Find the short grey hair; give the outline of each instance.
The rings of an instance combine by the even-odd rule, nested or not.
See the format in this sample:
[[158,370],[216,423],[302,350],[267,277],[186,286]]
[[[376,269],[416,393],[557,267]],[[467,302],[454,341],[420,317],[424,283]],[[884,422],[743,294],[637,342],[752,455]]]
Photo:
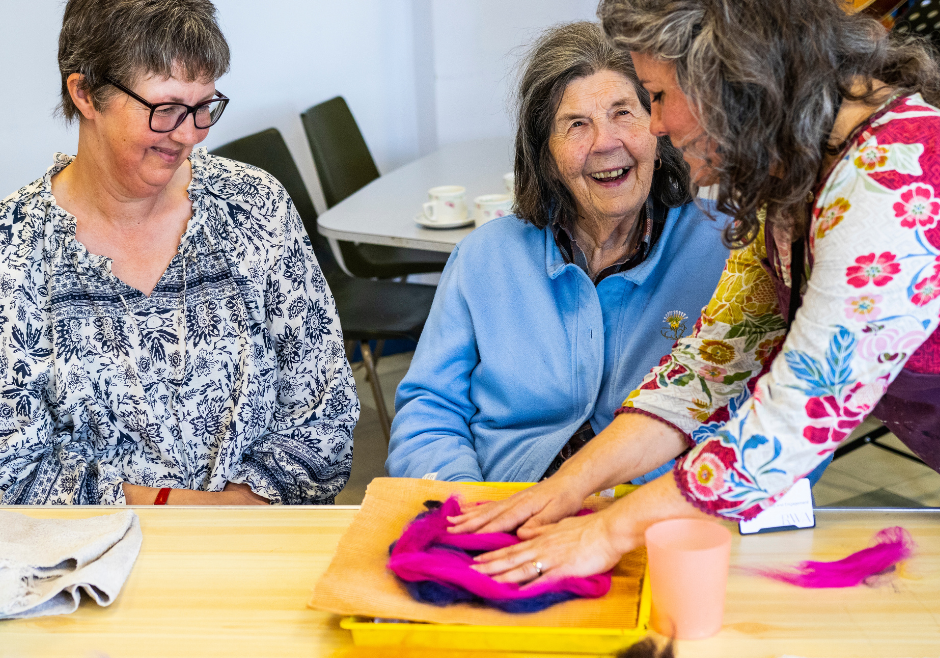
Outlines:
[[[619,73],[631,82],[644,109],[649,113],[651,108],[649,93],[640,84],[629,53],[615,47],[608,41],[599,25],[591,22],[577,22],[553,27],[544,32],[532,47],[522,65],[522,73],[517,97],[518,125],[515,143],[515,200],[514,211],[518,217],[541,228],[556,220],[570,227],[577,217],[575,198],[562,182],[549,148],[549,140],[555,116],[566,88],[574,80],[607,70]],[[657,200],[670,207],[682,205],[690,199],[688,168],[679,152],[666,137],[659,137],[657,145],[661,166],[655,171],[650,194]]]
[[90,95],[96,109],[100,109],[114,92],[104,78],[108,77],[130,87],[140,78],[150,75],[169,77],[181,71],[187,81],[218,79],[228,70],[230,58],[229,48],[216,20],[216,9],[210,0],[69,0],[66,6],[59,38],[58,61],[62,84],[59,110],[68,122],[81,116],[69,93],[67,81],[72,73],[84,75],[81,85]]

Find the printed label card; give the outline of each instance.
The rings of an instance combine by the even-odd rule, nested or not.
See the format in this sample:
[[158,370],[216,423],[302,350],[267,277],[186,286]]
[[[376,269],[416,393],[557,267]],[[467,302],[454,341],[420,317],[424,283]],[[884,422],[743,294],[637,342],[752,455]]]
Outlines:
[[815,527],[815,520],[811,487],[808,478],[802,478],[796,482],[790,490],[771,507],[765,510],[749,521],[742,521],[739,525],[740,534],[744,535],[769,532],[810,528]]

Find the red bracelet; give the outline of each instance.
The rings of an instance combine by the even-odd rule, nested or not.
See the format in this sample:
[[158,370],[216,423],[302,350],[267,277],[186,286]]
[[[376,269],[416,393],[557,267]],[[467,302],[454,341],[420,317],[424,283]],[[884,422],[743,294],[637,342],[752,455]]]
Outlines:
[[161,488],[157,495],[153,504],[156,505],[166,505],[168,500],[169,495],[171,491],[171,488],[167,487],[165,488]]

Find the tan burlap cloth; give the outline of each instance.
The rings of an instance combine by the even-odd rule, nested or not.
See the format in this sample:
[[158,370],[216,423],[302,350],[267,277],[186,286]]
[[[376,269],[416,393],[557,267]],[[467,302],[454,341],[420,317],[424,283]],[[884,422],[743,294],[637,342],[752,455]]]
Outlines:
[[[645,549],[640,549],[625,556],[615,568],[610,593],[598,599],[580,599],[562,603],[536,613],[514,614],[463,603],[441,607],[414,601],[386,567],[389,547],[401,534],[406,524],[424,509],[423,502],[430,499],[443,500],[455,493],[467,502],[504,499],[517,490],[505,487],[399,478],[377,478],[369,485],[361,509],[340,541],[332,562],[317,584],[310,606],[333,613],[453,624],[543,626],[547,627],[634,628],[637,620],[640,588],[646,561]],[[585,507],[597,510],[609,505],[613,500],[591,497],[585,501]]]

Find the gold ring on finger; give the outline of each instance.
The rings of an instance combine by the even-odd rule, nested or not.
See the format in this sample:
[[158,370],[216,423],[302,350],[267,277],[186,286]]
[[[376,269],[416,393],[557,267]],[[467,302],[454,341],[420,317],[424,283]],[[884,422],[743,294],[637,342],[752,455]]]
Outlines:
[[542,575],[543,571],[543,566],[541,562],[539,561],[533,561],[532,564],[536,571],[539,578]]

